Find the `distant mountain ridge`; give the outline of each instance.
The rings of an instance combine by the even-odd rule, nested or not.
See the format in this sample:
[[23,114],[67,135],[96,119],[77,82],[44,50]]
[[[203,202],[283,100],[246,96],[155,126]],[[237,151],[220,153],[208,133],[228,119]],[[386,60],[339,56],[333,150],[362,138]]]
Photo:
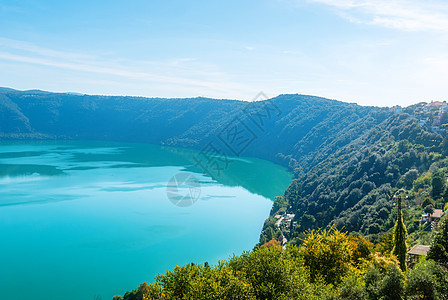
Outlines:
[[[240,119],[247,123],[247,116],[243,112],[248,102],[233,100],[220,100],[204,98],[172,99],[134,97],[77,95],[65,93],[52,93],[40,91],[18,91],[0,88],[0,139],[52,139],[107,140],[133,142],[143,142],[201,149],[212,141],[221,145],[219,149],[225,153],[235,155],[233,151],[219,139],[225,129]],[[279,114],[263,120],[263,128],[256,128],[251,122],[250,129],[255,137],[239,155],[258,157],[286,165],[314,151],[324,144],[331,141],[339,145],[348,142],[341,139],[338,132],[354,125],[359,133],[380,122],[390,115],[389,109],[373,107],[365,107],[317,97],[301,95],[281,95],[268,101],[279,109]]]

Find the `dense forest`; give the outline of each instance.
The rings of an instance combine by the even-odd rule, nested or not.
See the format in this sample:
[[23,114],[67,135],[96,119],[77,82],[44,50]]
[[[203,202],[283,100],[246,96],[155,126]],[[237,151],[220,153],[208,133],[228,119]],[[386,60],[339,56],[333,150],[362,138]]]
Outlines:
[[[347,144],[370,128],[379,124],[392,114],[389,109],[361,106],[317,97],[301,95],[282,95],[268,100],[250,102],[230,100],[219,100],[203,98],[179,99],[162,99],[134,97],[119,97],[61,94],[38,91],[19,91],[0,88],[0,139],[62,139],[142,142],[175,146],[189,148],[202,149],[212,142],[219,151],[226,155],[256,157],[276,162],[288,166],[307,157],[307,165],[315,163],[312,154],[325,145],[328,151],[332,151]],[[235,133],[246,142],[235,146]],[[315,157],[317,162],[323,157]]]
[[[344,146],[332,151],[326,144],[314,155],[319,157],[320,153],[328,153],[324,159],[313,158],[314,162],[304,161],[295,163],[295,178],[283,196],[277,197],[270,216],[266,222],[260,242],[264,243],[274,237],[281,241],[283,237],[294,243],[299,243],[304,231],[311,229],[324,228],[330,226],[353,233],[359,233],[374,242],[380,241],[381,236],[392,229],[394,222],[394,202],[391,197],[398,189],[404,189],[407,195],[405,222],[414,242],[428,244],[428,233],[434,225],[429,222],[421,223],[421,214],[430,213],[435,209],[444,209],[448,199],[447,179],[448,163],[448,144],[446,131],[448,124],[448,113],[440,109],[447,106],[424,103],[405,108],[402,112],[393,115]],[[286,222],[278,223],[279,215],[286,214],[292,217]]]
[[[446,299],[448,284],[446,269],[448,244],[448,229],[427,218],[436,210],[448,208],[447,176],[448,172],[448,105],[444,102],[421,103],[404,108],[399,107],[389,108],[367,107],[304,95],[285,95],[253,102],[199,98],[185,99],[164,99],[94,96],[0,89],[0,139],[55,139],[100,140],[142,142],[199,149],[222,155],[259,157],[287,166],[294,174],[294,179],[284,194],[276,197],[269,217],[264,224],[259,243],[254,250],[232,258],[215,266],[190,264],[158,276],[155,283],[145,284],[117,299],[303,299],[307,298],[350,299]],[[422,261],[411,270],[405,271],[392,253],[398,213],[395,194],[403,196],[403,223],[407,235],[403,250],[415,244],[432,245],[428,261]]]

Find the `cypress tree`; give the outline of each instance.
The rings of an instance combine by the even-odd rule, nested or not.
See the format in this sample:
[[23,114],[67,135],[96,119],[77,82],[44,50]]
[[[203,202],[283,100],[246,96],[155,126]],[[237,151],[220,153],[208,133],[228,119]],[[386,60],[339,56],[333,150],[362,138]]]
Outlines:
[[399,195],[398,200],[398,208],[397,219],[394,230],[394,241],[393,254],[397,257],[402,271],[406,271],[406,261],[407,247],[406,243],[407,235],[407,231],[403,221],[401,206],[401,198]]

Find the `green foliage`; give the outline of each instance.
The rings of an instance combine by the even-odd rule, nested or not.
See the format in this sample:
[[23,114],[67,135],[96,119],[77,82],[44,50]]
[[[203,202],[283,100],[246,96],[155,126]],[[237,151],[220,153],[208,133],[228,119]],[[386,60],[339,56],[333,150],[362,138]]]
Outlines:
[[351,235],[348,236],[350,248],[352,253],[351,259],[353,263],[357,266],[361,264],[364,260],[369,260],[371,257],[374,251],[374,244],[364,238],[360,236],[356,237],[355,237]]
[[343,276],[347,273],[351,266],[352,250],[347,235],[335,229],[325,230],[315,230],[308,232],[306,239],[303,242],[301,246],[301,255],[303,258],[305,266],[310,270],[311,278],[314,281],[323,278],[325,282],[333,284],[341,281]]
[[176,266],[173,270],[157,276],[155,283],[142,283],[137,290],[125,293],[124,297],[116,296],[113,299],[134,300],[165,299],[311,299],[388,299],[393,300],[406,299],[443,299],[448,293],[448,272],[444,267],[433,261],[423,261],[405,273],[401,272],[398,261],[393,257],[386,257],[374,252],[372,244],[364,239],[332,229],[330,230],[317,230],[307,233],[302,247],[290,246],[286,249],[274,244],[268,247],[264,247],[232,257],[229,261],[222,261],[216,266],[190,264],[183,267]]
[[408,299],[446,299],[448,296],[448,273],[445,268],[433,261],[422,261],[406,274],[406,288],[405,288]]
[[424,212],[427,214],[432,214],[434,211],[434,206],[431,204],[427,205],[424,208]]
[[422,262],[418,264],[406,274],[406,294],[408,297],[408,299],[435,299],[437,291],[436,290],[436,277],[434,276],[432,268],[434,268],[433,263],[429,262]]
[[302,230],[304,230],[309,229],[314,227],[316,222],[316,219],[313,215],[305,214],[300,218],[300,225]]
[[443,192],[444,193],[446,186],[446,177],[444,173],[442,172],[438,172],[434,174],[433,174],[431,183],[432,185],[432,193],[435,198],[442,196]]
[[281,214],[285,212],[285,210],[288,205],[287,199],[283,196],[276,196],[275,199],[273,206],[271,210],[271,215],[277,214]]
[[176,266],[173,270],[157,276],[156,281],[150,284],[142,283],[138,289],[126,293],[122,300],[173,299],[298,299],[306,300],[321,299],[400,299],[403,290],[404,278],[395,261],[373,253],[373,245],[362,238],[346,234],[334,229],[329,230],[317,230],[309,232],[301,246],[290,246],[284,249],[274,243],[269,246],[261,247],[238,256],[234,256],[227,261],[223,261],[214,267],[191,264],[182,267]]
[[426,173],[416,179],[413,184],[413,190],[416,191],[417,191],[426,187],[426,186],[430,186],[431,182],[432,174],[428,172],[429,173]]
[[408,171],[400,178],[400,184],[399,182],[400,187],[403,187],[407,189],[411,189],[413,186],[414,181],[418,178],[419,173],[417,169],[412,169]]
[[399,268],[393,265],[389,265],[386,271],[385,276],[381,282],[380,287],[380,293],[381,299],[391,299],[389,300],[398,299],[402,299],[403,294],[404,290],[404,277]]
[[337,291],[337,295],[334,299],[354,300],[358,300],[367,299],[367,293],[365,289],[365,284],[362,276],[358,273],[354,272],[343,278],[342,282],[338,286]]
[[261,248],[261,249],[249,253],[245,253],[240,257],[233,257],[228,264],[231,269],[236,272],[241,272],[246,280],[254,289],[254,293],[257,299],[277,299],[281,297],[288,297],[291,293],[295,294],[301,291],[305,294],[310,294],[311,287],[307,280],[308,274],[304,268],[297,254],[297,249],[291,248],[285,251],[280,247]]
[[394,246],[392,252],[397,257],[400,264],[401,271],[406,271],[406,263],[407,247],[406,243],[407,237],[407,231],[405,226],[403,222],[401,207],[401,198],[398,205],[398,212],[396,224],[394,230]]
[[168,271],[166,274],[158,276],[156,282],[153,286],[159,287],[163,287],[158,294],[151,295],[152,299],[156,295],[160,297],[165,297],[169,299],[254,299],[252,287],[240,277],[234,276],[236,275],[231,269],[224,265],[219,265],[213,268],[194,265],[191,264],[184,267],[176,266],[173,271]]
[[438,226],[436,230],[435,236],[428,253],[428,259],[431,259],[443,265],[448,266],[448,217],[444,216],[440,221]]
[[386,254],[391,253],[394,247],[394,237],[393,232],[390,232],[385,234],[381,237],[381,241],[375,246],[375,248],[378,252],[382,254]]
[[448,136],[445,136],[443,141],[441,145],[442,152],[446,155],[448,155]]
[[310,155],[297,160],[295,178],[285,193],[285,211],[296,215],[297,224],[284,236],[298,245],[300,234],[306,230],[332,226],[351,232],[358,232],[372,241],[379,242],[382,235],[393,229],[395,222],[392,212],[391,197],[398,188],[406,189],[410,197],[403,222],[411,234],[416,234],[428,228],[420,227],[418,220],[423,212],[417,205],[430,196],[434,208],[441,208],[448,200],[448,192],[444,185],[442,173],[448,170],[443,146],[447,139],[419,124],[419,120],[427,117],[419,105],[402,114],[396,114],[385,119],[372,128],[357,132],[353,127],[347,127],[340,135],[350,134],[352,138],[350,142],[336,147],[330,141],[319,148],[313,155],[319,158],[321,153],[325,153],[326,157],[322,159],[314,159]]
[[383,270],[375,266],[370,267],[367,272],[365,276],[365,288],[368,295],[369,299],[382,299],[397,300],[402,299],[404,292],[404,277],[402,273],[398,267],[393,264],[388,264],[385,270]]

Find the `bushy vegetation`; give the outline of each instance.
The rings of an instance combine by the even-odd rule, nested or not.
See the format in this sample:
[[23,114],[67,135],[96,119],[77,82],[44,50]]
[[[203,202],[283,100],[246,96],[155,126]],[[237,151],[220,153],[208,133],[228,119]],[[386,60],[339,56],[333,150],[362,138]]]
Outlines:
[[448,273],[444,266],[432,260],[428,261],[423,260],[412,269],[402,272],[397,258],[390,252],[382,253],[375,249],[374,245],[363,238],[347,234],[335,229],[328,230],[311,230],[305,234],[305,238],[301,246],[290,245],[284,249],[275,242],[267,244],[250,251],[221,262],[215,266],[190,264],[182,267],[177,266],[171,271],[158,275],[154,283],[144,283],[137,289],[122,296],[115,296],[114,300],[172,299],[367,299],[446,299],[448,288]]

